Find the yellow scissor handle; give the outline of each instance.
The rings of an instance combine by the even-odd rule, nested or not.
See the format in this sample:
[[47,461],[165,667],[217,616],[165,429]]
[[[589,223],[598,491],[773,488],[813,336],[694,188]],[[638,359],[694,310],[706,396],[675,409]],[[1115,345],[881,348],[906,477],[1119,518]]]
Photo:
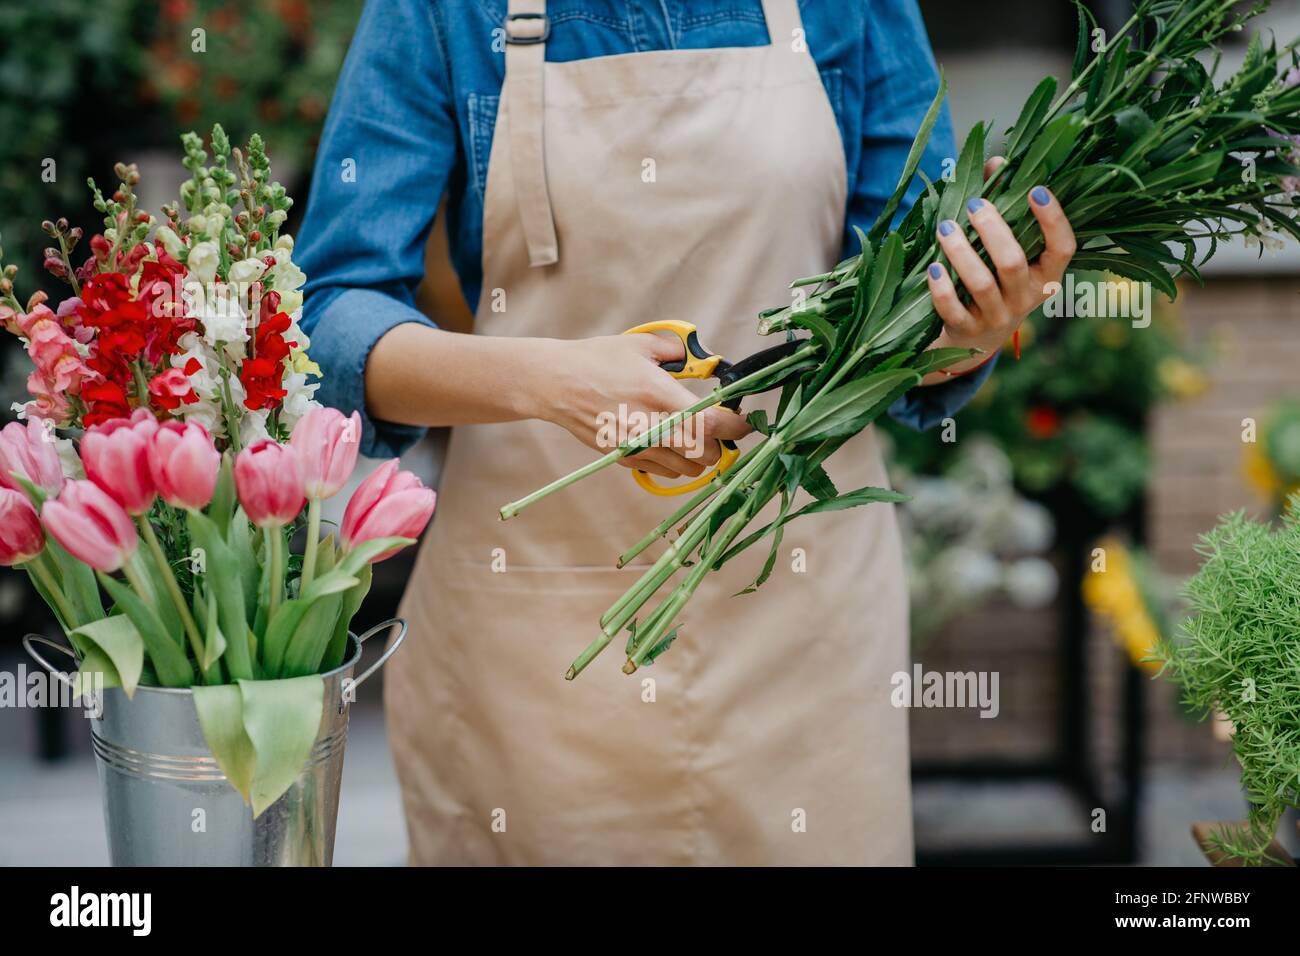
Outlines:
[[718,364],[723,361],[722,356],[716,355],[703,348],[698,339],[697,328],[694,324],[681,320],[670,319],[652,321],[627,330],[622,334],[652,333],[658,331],[668,331],[679,337],[685,349],[684,359],[661,363],[661,367],[679,379],[707,379],[713,377]]
[[[676,379],[707,379],[713,377],[723,357],[709,352],[699,342],[696,325],[682,320],[668,319],[649,322],[627,330],[624,334],[652,333],[658,331],[668,331],[678,336],[684,347],[684,359],[660,363]],[[718,475],[728,471],[740,456],[740,451],[733,442],[724,439],[720,444],[720,457],[716,466],[704,475],[680,485],[662,485],[657,483],[652,475],[642,470],[634,470],[633,477],[643,490],[658,496],[675,496],[701,489]]]

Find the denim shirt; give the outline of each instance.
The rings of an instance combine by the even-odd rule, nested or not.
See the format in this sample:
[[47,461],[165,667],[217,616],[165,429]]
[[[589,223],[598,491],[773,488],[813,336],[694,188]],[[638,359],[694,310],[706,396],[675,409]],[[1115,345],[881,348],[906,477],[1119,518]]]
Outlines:
[[[405,322],[435,325],[415,307],[415,291],[423,276],[425,243],[442,195],[448,196],[448,225],[452,262],[471,311],[480,297],[485,182],[505,64],[500,39],[507,0],[367,0],[343,68],[320,143],[309,201],[295,257],[308,276],[302,322],[324,376],[318,399],[345,411],[360,410],[364,420],[363,454],[378,457],[396,455],[420,437],[424,429],[372,420],[366,415],[363,376],[370,350],[386,331]],[[937,70],[915,0],[799,0],[807,44],[816,62],[842,137],[848,174],[845,255],[857,252],[852,226],[870,227],[895,187],[914,136],[938,86]],[[550,0],[546,59],[560,61],[652,50],[754,46],[770,43],[760,0]],[[968,402],[992,369],[990,362],[977,372],[942,385],[915,389],[890,409],[894,417],[916,428],[930,428]],[[951,121],[945,109],[931,138],[921,167],[937,179],[945,157],[956,156]],[[903,207],[904,213],[922,189],[917,182]]]

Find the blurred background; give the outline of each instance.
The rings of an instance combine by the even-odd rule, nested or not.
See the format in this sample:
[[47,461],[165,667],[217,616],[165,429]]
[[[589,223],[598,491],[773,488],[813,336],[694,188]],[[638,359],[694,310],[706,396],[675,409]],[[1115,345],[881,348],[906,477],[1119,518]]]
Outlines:
[[[925,671],[998,672],[1001,712],[991,721],[962,708],[911,711],[918,863],[1204,863],[1188,829],[1195,820],[1241,820],[1247,807],[1226,733],[1180,706],[1176,687],[1152,677],[1150,637],[1177,624],[1179,583],[1197,568],[1196,537],[1235,508],[1273,517],[1300,477],[1300,338],[1290,326],[1300,315],[1300,249],[1265,254],[1242,246],[1220,253],[1201,287],[1184,284],[1177,303],[1157,301],[1150,328],[1134,328],[1128,319],[1051,320],[1036,314],[1022,334],[1023,358],[1007,356],[975,401],[956,418],[956,442],[889,427],[894,482],[915,497],[903,510],[914,598],[914,659]],[[221,121],[236,142],[260,130],[280,180],[304,208],[314,147],[362,0],[96,0],[0,0],[0,231],[8,261],[22,265],[27,289],[40,273],[41,220],[62,215],[92,230],[85,176],[108,182],[118,159],[140,164],[144,205],[156,209],[180,183],[178,134]],[[0,864],[106,863],[95,772],[80,712],[0,707]],[[921,0],[937,56],[947,72],[958,136],[982,119],[1005,130],[1041,76],[1068,74],[1077,25],[1067,0],[998,0],[973,7],[962,0]],[[353,710],[335,863],[400,865],[406,838],[376,690],[370,686]],[[0,568],[0,671],[31,669],[17,643],[25,632],[55,634],[54,623],[21,576]],[[436,228],[422,298],[447,326],[463,327],[469,319]],[[409,570],[410,554],[380,564],[360,627],[391,616]],[[24,394],[26,358],[11,336],[0,337],[0,421]],[[1300,2],[1283,0],[1261,21],[1281,38],[1300,36]],[[408,456],[408,464],[436,482],[441,436],[435,434]],[[1090,2],[1101,24],[1115,26],[1128,16],[1125,0]],[[1088,571],[1095,548],[1105,547],[1111,573],[1102,581]],[[1260,442],[1242,443],[1244,419],[1259,422]],[[207,53],[191,54],[191,30],[205,29]],[[1228,70],[1244,55],[1245,40],[1224,57]],[[39,174],[51,158],[58,172],[50,183]],[[1282,827],[1294,853],[1295,820]]]

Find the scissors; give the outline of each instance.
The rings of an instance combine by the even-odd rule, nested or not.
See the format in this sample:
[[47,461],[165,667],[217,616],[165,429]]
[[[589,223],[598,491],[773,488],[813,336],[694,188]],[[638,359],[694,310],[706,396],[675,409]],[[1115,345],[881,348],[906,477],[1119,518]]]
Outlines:
[[[746,358],[733,363],[705,348],[699,340],[696,326],[688,321],[669,319],[649,322],[626,330],[623,334],[636,334],[666,331],[678,336],[684,347],[684,358],[659,363],[661,367],[677,379],[717,379],[722,388],[740,379],[759,371],[789,356],[806,343],[802,340],[794,340],[757,352]],[[677,485],[658,484],[650,473],[639,469],[633,471],[633,476],[638,485],[649,493],[660,496],[675,496],[698,490],[731,468],[741,455],[734,441],[719,438],[720,459],[712,470],[692,481]],[[723,407],[733,411],[739,411],[741,396],[723,403]]]

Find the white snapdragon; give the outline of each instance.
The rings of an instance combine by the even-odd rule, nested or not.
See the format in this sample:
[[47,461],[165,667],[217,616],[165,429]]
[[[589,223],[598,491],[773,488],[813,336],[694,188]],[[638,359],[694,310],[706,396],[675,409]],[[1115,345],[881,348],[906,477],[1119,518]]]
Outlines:
[[204,241],[198,243],[191,248],[185,263],[190,278],[204,284],[212,282],[215,277],[220,257],[218,248],[215,242],[209,241]]
[[184,243],[181,239],[169,226],[163,225],[156,230],[154,240],[156,244],[161,244],[168,254],[175,258],[179,258],[185,249]]

